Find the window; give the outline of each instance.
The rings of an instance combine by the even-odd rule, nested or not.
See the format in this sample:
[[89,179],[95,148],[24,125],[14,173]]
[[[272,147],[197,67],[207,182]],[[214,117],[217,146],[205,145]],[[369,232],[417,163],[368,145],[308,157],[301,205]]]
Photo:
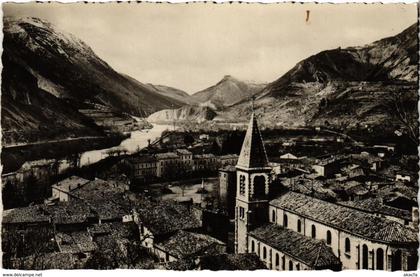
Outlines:
[[167,262],[168,260],[169,262],[169,253],[166,253],[166,258],[165,256]]
[[346,238],[345,241],[345,251],[346,253],[350,253],[351,249],[350,242],[349,238]]
[[293,263],[290,259],[289,261],[289,270],[292,271],[293,269]]
[[301,221],[302,220],[298,219],[297,224],[297,230],[300,234],[301,230]]
[[274,209],[272,212],[272,222],[276,222],[276,214]]
[[246,188],[245,187],[245,177],[244,175],[240,175],[240,192],[238,192],[242,195],[245,195]]
[[285,260],[285,256],[282,256],[282,270],[285,270],[285,266],[286,262]]
[[299,271],[300,270],[300,266],[299,262],[296,266],[296,270]]
[[384,268],[384,253],[383,249],[379,248],[377,250],[376,259],[377,257],[376,262],[376,269],[381,270],[385,269]]
[[264,176],[257,176],[255,177],[254,178],[253,186],[254,190],[254,198],[259,199],[261,199],[265,197],[265,189],[266,181]]
[[263,259],[265,260],[267,255],[266,248],[264,245],[263,250]]
[[331,233],[328,229],[326,236],[327,245],[331,245],[331,239],[332,241],[331,234]]
[[280,263],[279,259],[279,255],[280,254],[276,253],[275,258],[275,263],[276,267],[279,267],[279,263]]
[[368,247],[364,244],[362,247],[362,269],[368,269],[369,259],[369,254]]
[[312,238],[316,238],[316,228],[313,224],[311,228],[311,236]]
[[239,217],[242,219],[246,218],[245,217],[245,209],[243,207],[239,207]]
[[252,239],[251,248],[251,252],[254,253],[255,251],[255,243]]
[[284,227],[288,227],[288,218],[286,214],[284,214],[283,217],[283,225]]

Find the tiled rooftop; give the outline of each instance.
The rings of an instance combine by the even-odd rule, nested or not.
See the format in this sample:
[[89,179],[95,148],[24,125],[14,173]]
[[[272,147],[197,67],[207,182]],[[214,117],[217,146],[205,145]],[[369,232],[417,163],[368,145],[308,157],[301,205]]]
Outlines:
[[245,253],[241,254],[225,254],[208,256],[204,256],[200,258],[200,269],[205,270],[252,270],[267,269],[265,265],[259,258],[255,253]]
[[201,227],[201,222],[188,208],[175,202],[169,201],[156,203],[145,200],[137,204],[136,210],[142,223],[150,230],[152,231],[154,235],[160,235],[172,233],[178,230],[195,229]]
[[250,236],[294,258],[299,260],[312,268],[325,268],[337,266],[341,264],[340,260],[334,254],[331,248],[325,245],[323,241],[316,240],[277,225],[271,224],[267,224],[256,229],[250,232]]
[[157,247],[167,252],[172,256],[181,259],[196,256],[194,257],[200,256],[204,254],[219,254],[224,252],[225,244],[222,242],[208,235],[195,233],[180,230],[166,240],[160,242],[156,244]]
[[307,196],[299,193],[290,192],[270,201],[270,205],[290,211],[294,213],[341,230],[360,236],[373,241],[379,241],[389,243],[418,243],[417,235],[413,230],[391,220],[379,217],[354,209],[342,206]]
[[396,208],[390,206],[384,205],[382,199],[376,198],[369,198],[367,199],[357,200],[353,201],[349,201],[339,202],[338,204],[352,208],[358,209],[370,213],[376,213],[393,216],[399,218],[407,220],[411,220],[411,213],[408,211]]

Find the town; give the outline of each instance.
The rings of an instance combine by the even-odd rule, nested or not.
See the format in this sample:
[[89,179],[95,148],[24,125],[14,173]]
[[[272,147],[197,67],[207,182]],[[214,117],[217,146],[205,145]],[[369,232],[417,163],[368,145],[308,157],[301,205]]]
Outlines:
[[[157,142],[134,154],[109,157],[107,162],[96,168],[95,177],[80,170],[80,176],[69,175],[51,186],[49,193],[42,203],[9,209],[3,211],[2,238],[4,267],[26,269],[73,268],[159,268],[180,270],[199,269],[223,270],[234,269],[246,270],[265,269],[283,270],[346,269],[415,270],[417,266],[418,224],[416,156],[400,154],[395,145],[356,145],[333,155],[322,155],[318,157],[302,156],[285,150],[292,149],[295,143],[285,142],[284,153],[275,157],[268,152],[253,112],[238,154],[214,155],[215,139],[205,133],[179,141],[179,132],[170,131]],[[37,177],[43,176],[42,170],[31,166],[31,172],[22,173]],[[4,183],[10,182],[10,175],[2,176]]]

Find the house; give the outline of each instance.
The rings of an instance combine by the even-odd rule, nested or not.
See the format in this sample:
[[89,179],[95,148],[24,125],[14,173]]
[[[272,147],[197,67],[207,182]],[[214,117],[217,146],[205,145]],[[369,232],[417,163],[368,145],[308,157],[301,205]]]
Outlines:
[[194,170],[197,171],[216,170],[218,167],[218,163],[217,158],[215,155],[211,154],[198,154],[200,155],[195,155],[193,156],[194,166]]
[[312,169],[320,176],[326,177],[330,177],[332,176],[339,171],[340,166],[338,160],[337,160],[333,158],[328,158],[330,159],[324,159],[313,165],[312,164]]
[[155,155],[155,157],[157,161],[156,174],[158,177],[162,177],[168,174],[174,173],[177,167],[180,163],[180,160],[178,154],[173,152],[168,152],[166,153],[160,153]]
[[153,176],[157,176],[157,160],[154,156],[150,155],[140,155],[136,156],[133,156],[125,160],[130,167],[132,172],[132,177],[137,179],[149,177]]
[[226,252],[226,244],[208,235],[181,230],[179,230],[174,234],[166,239],[154,244],[153,252],[158,257],[159,261],[164,263],[169,262],[173,262],[179,260],[207,255],[221,254]]
[[140,240],[143,247],[147,248],[150,252],[154,252],[155,243],[167,238],[175,233],[179,230],[193,231],[201,229],[202,223],[198,215],[190,208],[172,201],[161,202],[157,203],[144,199],[133,209],[134,221],[139,227],[140,233]]
[[177,153],[179,157],[181,162],[186,169],[191,170],[192,170],[193,166],[193,154],[189,151],[185,149],[177,149],[176,152]]
[[65,179],[52,185],[52,199],[57,199],[61,202],[65,201],[69,201],[69,193],[70,193],[74,190],[79,188],[83,186],[87,183],[91,181],[77,176],[72,176],[70,177]]
[[238,155],[234,154],[229,154],[227,155],[217,156],[218,161],[219,165],[219,167],[223,167],[228,165],[235,166],[237,162],[238,158]]

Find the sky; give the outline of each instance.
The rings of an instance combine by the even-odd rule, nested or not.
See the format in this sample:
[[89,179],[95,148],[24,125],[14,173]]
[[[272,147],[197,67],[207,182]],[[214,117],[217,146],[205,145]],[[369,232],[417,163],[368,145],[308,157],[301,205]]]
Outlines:
[[73,3],[27,3],[13,4],[3,4],[4,16],[27,17],[38,17],[50,22],[61,30],[74,34],[89,45],[97,55],[119,72],[127,74],[142,82],[171,86],[185,91],[190,94],[214,85],[226,75],[231,75],[239,79],[261,83],[266,83],[274,81],[300,61],[321,51],[338,47],[361,46],[385,37],[395,35],[416,22],[417,8],[415,4],[260,4],[212,4],[196,3],[184,4],[122,3],[91,3],[87,4]]

